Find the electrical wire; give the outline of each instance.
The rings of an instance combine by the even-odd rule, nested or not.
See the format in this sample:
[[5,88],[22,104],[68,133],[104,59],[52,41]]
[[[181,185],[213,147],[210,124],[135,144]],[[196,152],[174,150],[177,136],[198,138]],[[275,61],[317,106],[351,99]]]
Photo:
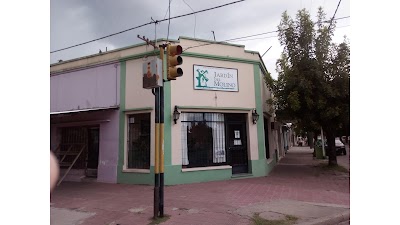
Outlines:
[[[346,16],[344,17],[340,17],[335,19],[333,19],[337,21],[338,20],[349,18],[350,18],[350,16]],[[330,22],[330,20],[326,21],[323,22]]]
[[[234,41],[246,38],[252,37],[259,36],[267,34],[279,32],[279,30],[274,30],[276,31],[272,31],[255,34],[241,37],[234,38],[228,39],[222,41],[211,43],[202,44],[193,46],[190,46],[183,50],[183,52],[184,52],[189,49],[199,47],[205,46],[213,44],[218,44],[223,43],[229,41],[234,42]],[[335,20],[345,19],[351,17],[349,16],[344,16],[346,17],[342,17],[334,19]],[[273,37],[277,37],[275,36],[270,36]],[[263,37],[266,38],[270,38],[268,37]],[[259,38],[262,39],[264,38]],[[252,38],[251,40],[253,40]]]
[[[267,37],[256,38],[241,40],[234,40],[230,42],[233,42],[248,41],[254,40],[267,39],[277,37],[279,36],[269,36]],[[337,27],[335,28],[338,29],[348,27],[352,25],[346,25]]]
[[248,41],[255,40],[265,39],[277,37],[279,36],[267,36],[269,37],[255,38],[251,39],[239,40],[230,41],[233,42]]
[[334,14],[328,27],[328,31],[329,31],[335,16],[341,2],[341,0],[339,0],[339,2],[334,13]]
[[[167,7],[165,14],[163,19],[165,19],[168,12],[169,11],[169,7]],[[171,4],[173,0],[171,0],[170,2]]]
[[[196,14],[194,14],[195,19],[194,32],[194,39],[197,37],[195,37],[196,23]],[[185,0],[181,0],[191,9],[194,13],[194,11],[191,6],[187,3],[186,2]]]
[[169,37],[170,23],[170,18],[171,20],[170,15],[170,9],[171,1],[173,0],[169,0],[169,5],[168,9],[169,13],[168,26],[167,41],[168,43]]
[[149,25],[155,23],[162,22],[168,20],[175,19],[195,14],[201,12],[212,10],[230,5],[242,2],[247,0],[240,0],[236,1],[217,6],[210,8],[205,9],[190,13],[184,14],[166,19],[159,20],[153,21],[134,27],[115,33],[105,36],[78,44],[67,47],[60,49],[52,51],[49,53],[53,53],[65,50],[76,47],[93,42],[107,38],[113,36],[132,30]]

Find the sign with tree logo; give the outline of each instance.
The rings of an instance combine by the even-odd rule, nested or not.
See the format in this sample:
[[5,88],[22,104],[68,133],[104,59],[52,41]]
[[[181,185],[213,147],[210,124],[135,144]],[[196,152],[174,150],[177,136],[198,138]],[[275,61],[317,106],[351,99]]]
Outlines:
[[194,78],[194,89],[199,90],[210,90],[227,91],[231,91],[238,92],[238,70],[236,69],[227,68],[213,67],[197,65],[194,65],[194,72],[193,70]]

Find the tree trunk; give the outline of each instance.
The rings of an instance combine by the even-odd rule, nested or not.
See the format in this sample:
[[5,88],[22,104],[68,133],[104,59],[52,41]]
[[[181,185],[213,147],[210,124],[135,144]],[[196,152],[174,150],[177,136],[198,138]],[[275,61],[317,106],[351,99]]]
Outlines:
[[336,166],[337,164],[336,152],[335,141],[335,133],[333,129],[329,128],[328,129],[322,128],[325,130],[327,138],[329,162],[329,166]]
[[308,142],[310,149],[314,148],[314,133],[312,132],[308,132],[307,135]]
[[313,133],[313,146],[312,146],[314,150],[313,153],[313,157],[316,157],[315,142],[316,142],[318,137],[318,134],[315,130]]

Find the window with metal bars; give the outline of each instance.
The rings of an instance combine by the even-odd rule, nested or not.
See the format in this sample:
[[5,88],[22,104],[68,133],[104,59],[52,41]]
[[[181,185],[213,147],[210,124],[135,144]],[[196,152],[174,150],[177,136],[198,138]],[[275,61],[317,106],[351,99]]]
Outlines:
[[227,160],[225,145],[225,133],[224,114],[220,113],[181,113],[181,134],[182,156],[182,168],[203,167],[221,165],[227,164]]
[[[74,161],[75,157],[77,156],[72,153],[77,153],[81,150],[83,146],[87,145],[88,141],[88,137],[87,128],[83,127],[63,127],[65,128],[61,128],[61,135],[60,152],[65,152],[69,151],[73,155],[66,155],[64,161],[65,162],[70,162]],[[86,167],[86,161],[87,149],[85,149],[83,153],[80,156],[75,163],[73,167],[75,169],[85,169]]]
[[143,113],[137,114],[129,115],[128,120],[128,150],[127,169],[149,169],[150,167],[150,122],[150,113]]

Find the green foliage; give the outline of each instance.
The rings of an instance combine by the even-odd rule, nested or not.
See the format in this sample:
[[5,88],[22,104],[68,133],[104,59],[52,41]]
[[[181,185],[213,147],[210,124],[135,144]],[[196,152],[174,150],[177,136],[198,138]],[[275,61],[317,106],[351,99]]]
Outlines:
[[338,130],[348,131],[350,120],[350,49],[348,41],[346,39],[339,45],[332,43],[332,38],[335,27],[335,21],[329,28],[325,14],[321,6],[318,11],[316,24],[311,20],[310,15],[305,9],[299,10],[294,21],[286,11],[282,14],[281,22],[278,26],[280,43],[284,48],[280,58],[276,63],[276,69],[278,73],[278,79],[274,81],[271,89],[275,98],[271,103],[278,118],[282,120],[289,120],[296,121],[301,129],[308,131],[314,131],[319,130],[321,126],[327,132],[330,139],[334,138],[335,132]]
[[293,91],[289,93],[287,100],[289,107],[291,107],[292,110],[295,111],[299,110],[301,108],[300,104],[298,91]]
[[274,85],[274,81],[270,73],[267,71],[267,73],[263,76],[264,80],[264,81],[266,84],[268,88],[272,88]]

